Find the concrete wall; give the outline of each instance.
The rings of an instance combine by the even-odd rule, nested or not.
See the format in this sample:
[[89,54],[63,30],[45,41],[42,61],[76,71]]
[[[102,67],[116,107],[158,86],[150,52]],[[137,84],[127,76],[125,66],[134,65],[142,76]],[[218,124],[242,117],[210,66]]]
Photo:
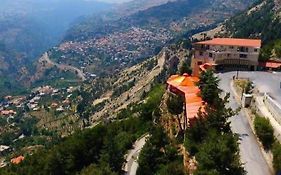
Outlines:
[[278,123],[281,125],[281,105],[278,103],[273,99],[266,93],[265,92],[264,99],[265,104],[270,112]]

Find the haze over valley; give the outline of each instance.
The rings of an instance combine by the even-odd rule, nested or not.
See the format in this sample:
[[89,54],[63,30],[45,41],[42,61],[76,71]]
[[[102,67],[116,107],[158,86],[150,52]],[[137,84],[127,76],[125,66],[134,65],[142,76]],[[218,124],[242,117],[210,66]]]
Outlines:
[[280,0],[80,0],[0,0],[0,175],[7,175],[161,175],[208,175],[271,175],[281,173],[281,97],[280,93],[281,71],[281,5]]

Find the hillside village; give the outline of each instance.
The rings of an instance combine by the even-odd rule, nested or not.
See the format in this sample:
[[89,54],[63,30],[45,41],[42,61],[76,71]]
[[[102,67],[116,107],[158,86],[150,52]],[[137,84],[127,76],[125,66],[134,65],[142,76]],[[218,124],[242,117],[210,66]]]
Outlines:
[[[74,131],[83,129],[85,127],[97,124],[110,116],[111,119],[116,118],[116,114],[121,110],[131,105],[140,101],[145,93],[149,92],[152,84],[159,79],[168,65],[166,61],[172,58],[178,60],[177,56],[172,56],[176,53],[167,48],[157,56],[128,69],[123,70],[118,76],[109,78],[94,78],[89,85],[85,81],[83,86],[70,86],[66,88],[55,88],[49,85],[34,88],[30,94],[25,96],[8,96],[4,97],[0,104],[1,113],[0,117],[3,121],[2,126],[6,128],[1,131],[2,136],[7,135],[15,139],[10,142],[0,142],[5,144],[2,151],[4,156],[11,155],[15,153],[22,152],[14,146],[22,141],[19,141],[24,138],[29,140],[33,137],[43,137],[57,139],[56,137],[64,137],[73,133]],[[22,134],[24,132],[23,123],[31,121],[33,121],[27,127],[36,129],[28,132],[28,135]],[[86,110],[79,107],[80,104],[91,111],[86,117],[78,110]],[[185,49],[175,54],[183,58],[187,54]],[[134,79],[132,85],[125,87],[132,81],[131,76],[139,77]],[[86,102],[84,93],[90,101]],[[96,87],[93,94],[92,87]],[[32,142],[26,144],[30,144],[36,146]],[[108,83],[108,87],[104,86]],[[92,93],[91,96],[87,94]]]
[[[96,174],[103,175],[165,175],[169,174],[182,175],[202,174],[243,175],[269,175],[281,173],[281,54],[279,34],[273,35],[280,24],[274,20],[279,19],[280,3],[273,0],[254,3],[252,7],[220,24],[218,22],[245,8],[242,0],[231,4],[229,0],[222,3],[218,0],[211,2],[203,0],[200,4],[205,7],[197,14],[190,10],[190,19],[179,11],[174,15],[182,20],[163,19],[167,16],[155,16],[158,6],[146,10],[151,13],[137,13],[123,16],[116,21],[105,21],[103,25],[90,26],[94,24],[80,23],[89,27],[84,29],[77,25],[60,44],[47,51],[36,61],[32,76],[21,75],[30,89],[18,94],[7,94],[0,98],[0,174],[7,175],[22,174],[31,175],[35,174],[82,175]],[[182,4],[186,5],[187,1],[173,1],[163,5],[168,11]],[[193,34],[207,28],[213,28],[211,24],[218,24],[217,28],[194,35]],[[268,24],[268,31],[260,31],[260,25]],[[139,20],[140,16],[149,14],[146,20]],[[108,27],[102,32],[96,30],[102,26]],[[184,29],[190,25],[190,30],[186,34]],[[133,25],[120,25],[127,24],[125,20],[131,21]],[[267,9],[272,9],[273,13],[268,14]],[[234,8],[224,13],[225,8]],[[176,38],[174,31],[180,33]],[[190,1],[198,6],[197,1]],[[205,8],[209,4],[213,8]],[[246,24],[245,28],[240,27]]]
[[[182,111],[182,117],[176,119],[162,118],[160,122],[166,130],[170,137],[173,138],[180,133],[196,125],[198,118],[198,110],[205,111],[206,102],[199,96],[200,90],[196,85],[200,80],[200,74],[225,68],[229,70],[235,61],[220,61],[223,59],[228,60],[231,54],[237,55],[236,52],[244,52],[244,54],[238,54],[237,60],[244,59],[243,61],[238,61],[236,66],[231,68],[237,71],[231,79],[239,78],[239,71],[248,69],[251,70],[250,62],[244,61],[249,58],[244,56],[251,49],[245,49],[252,46],[247,44],[247,42],[258,42],[254,40],[246,40],[228,39],[218,39],[194,43],[191,58],[188,59],[189,51],[182,48],[166,48],[160,52],[158,56],[125,70],[119,74],[115,80],[103,80],[116,82],[111,84],[114,90],[106,91],[101,90],[98,96],[90,101],[85,101],[83,94],[92,91],[87,92],[94,84],[83,87],[54,88],[50,86],[42,86],[34,89],[30,95],[26,96],[6,96],[1,102],[1,116],[4,120],[3,126],[10,128],[2,130],[3,134],[8,131],[14,132],[14,140],[5,145],[1,145],[1,152],[3,156],[12,155],[10,163],[17,164],[23,161],[27,152],[31,153],[37,149],[38,145],[29,146],[28,151],[20,154],[13,154],[23,152],[14,148],[15,144],[20,140],[36,136],[39,128],[40,135],[49,138],[64,137],[71,134],[76,130],[80,130],[87,126],[91,127],[101,122],[118,120],[123,118],[123,112],[135,104],[142,100],[144,94],[152,88],[155,81],[165,81],[164,77],[168,75],[172,75],[167,81],[167,91],[163,98],[161,105],[162,115],[173,117],[171,114],[165,101],[169,99],[169,94],[184,95],[184,111]],[[177,66],[189,60],[191,62],[192,74],[175,75]],[[184,165],[187,170],[192,172],[196,170],[197,160],[184,154]],[[34,118],[35,122],[28,127],[32,127],[34,125],[37,129],[28,132],[24,131],[21,123],[28,119]],[[84,111],[79,112],[80,108],[78,107],[80,104],[92,106],[91,112],[85,115]],[[258,57],[255,53],[255,57],[248,57],[253,60],[257,67],[262,65],[258,63]],[[134,79],[130,86],[130,75],[137,75],[141,78]],[[272,69],[271,64],[267,63],[263,69]],[[3,159],[1,166],[5,166],[8,162]],[[210,53],[221,54],[220,58],[212,55]],[[243,50],[238,50],[232,47],[245,47]],[[224,51],[226,47],[231,47],[232,50]],[[219,49],[215,49],[207,45],[213,45]],[[260,45],[256,45],[254,49],[260,49]],[[115,91],[118,86],[123,89]],[[220,62],[228,65],[219,65]],[[142,79],[148,80],[146,83]],[[102,80],[100,78],[96,83]],[[124,84],[127,84],[125,89]],[[56,116],[53,119],[52,115]],[[23,134],[25,132],[29,135]]]

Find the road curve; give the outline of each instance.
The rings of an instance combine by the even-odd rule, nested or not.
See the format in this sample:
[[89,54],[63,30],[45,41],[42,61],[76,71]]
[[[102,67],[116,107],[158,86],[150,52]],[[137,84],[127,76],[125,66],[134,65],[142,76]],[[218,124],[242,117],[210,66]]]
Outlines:
[[79,69],[73,66],[63,64],[59,64],[54,62],[49,58],[48,53],[44,53],[42,57],[40,58],[45,61],[49,64],[57,67],[62,70],[68,70],[74,73],[83,81],[87,80],[86,79],[84,73]]
[[[241,138],[239,146],[241,159],[245,169],[249,175],[270,175],[272,174],[268,165],[262,153],[258,143],[255,136],[252,131],[245,113],[241,110],[238,115],[233,117],[230,119],[231,123],[231,128],[233,132],[238,134]],[[231,96],[230,95],[230,100],[229,105],[231,108],[236,109],[240,106],[239,105],[235,100],[233,91],[231,89],[231,80],[234,75],[236,75],[236,72],[228,72],[230,73],[218,74],[218,77],[221,79],[220,84],[220,88],[225,92],[229,92]]]
[[137,140],[134,144],[133,149],[129,150],[129,151],[126,157],[126,162],[124,166],[125,175],[136,175],[137,170],[138,166],[138,164],[137,160],[141,150],[145,144],[149,136],[148,133]]

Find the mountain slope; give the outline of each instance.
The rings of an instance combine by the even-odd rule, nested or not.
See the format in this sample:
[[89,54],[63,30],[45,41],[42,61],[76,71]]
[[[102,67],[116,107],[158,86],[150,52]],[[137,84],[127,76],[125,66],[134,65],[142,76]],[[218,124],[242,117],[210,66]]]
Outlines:
[[277,0],[264,0],[257,3],[251,8],[243,13],[230,19],[226,24],[226,29],[231,34],[236,37],[260,37],[266,43],[267,43],[273,40],[281,37],[281,33],[280,12],[280,6]]
[[264,46],[261,52],[261,56],[260,60],[265,61],[269,59],[281,59],[281,43],[279,40],[281,37],[281,4],[279,0],[264,0],[256,3],[253,7],[246,11],[232,18],[224,24],[228,35],[235,37],[261,38]]
[[[177,0],[136,12],[129,15],[115,17],[111,18],[110,14],[100,15],[95,15],[80,22],[75,25],[69,30],[62,43],[57,47],[53,48],[50,52],[50,59],[58,63],[67,64],[71,65],[83,70],[87,73],[93,73],[99,76],[114,74],[123,68],[128,67],[154,55],[164,46],[174,42],[176,38],[188,37],[189,35],[210,27],[229,18],[236,13],[247,8],[254,1],[250,0],[241,0],[237,1],[229,0],[216,0],[212,1],[206,0]],[[165,0],[159,0],[162,4]]]
[[[169,30],[178,32],[179,31],[189,30],[194,27],[199,25],[206,26],[223,20],[230,17],[234,14],[246,8],[254,2],[254,0],[240,0],[236,1],[228,0],[216,0],[212,1],[204,0],[178,0],[176,1],[170,2],[157,6],[152,7],[122,18],[110,20],[101,18],[94,17],[86,19],[69,30],[68,34],[65,38],[65,40],[81,40],[86,39],[90,36],[91,37],[101,36],[107,34],[118,31],[122,31],[134,26],[141,27],[145,27],[151,30],[156,27],[160,28],[166,28]],[[180,29],[175,29],[177,27]]]
[[[7,0],[0,0],[0,81],[0,88],[2,91],[0,94],[16,89],[14,88],[22,76],[28,75],[34,68],[33,63],[43,52],[57,44],[62,38],[65,32],[69,27],[72,22],[82,15],[87,15],[100,12],[108,8],[111,8],[111,5],[104,3],[94,1],[74,0],[28,0],[24,1],[20,0],[15,0],[11,1]],[[4,86],[4,84],[11,84],[11,86]]]
[[33,0],[23,1],[17,0],[13,1],[1,0],[0,15],[0,40],[8,48],[24,54],[32,59],[47,49],[60,41],[65,31],[75,19],[83,15],[87,15],[98,12],[104,9],[109,5],[92,1],[80,1],[76,0],[60,1],[56,0],[46,1],[37,1]]

